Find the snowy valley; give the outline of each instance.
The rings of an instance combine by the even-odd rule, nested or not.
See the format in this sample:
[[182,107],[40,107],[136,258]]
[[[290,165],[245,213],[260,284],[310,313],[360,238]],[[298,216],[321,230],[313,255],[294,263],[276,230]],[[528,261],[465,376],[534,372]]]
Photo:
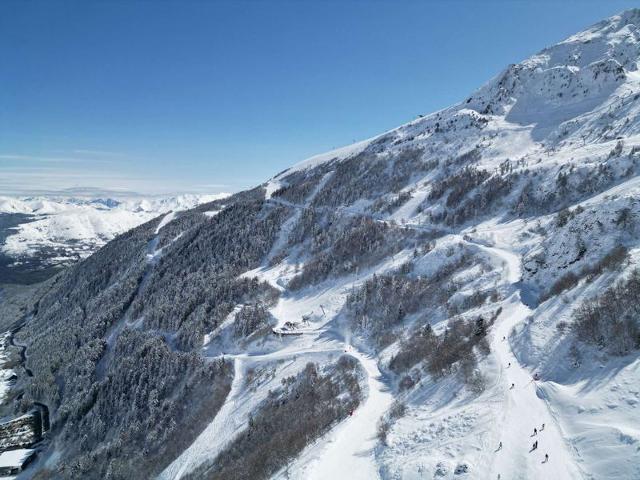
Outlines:
[[[457,105],[415,120],[377,137],[305,160],[255,188],[220,199],[186,199],[179,205],[117,206],[96,217],[103,206],[77,206],[91,213],[67,227],[65,209],[9,207],[20,213],[48,215],[25,225],[5,240],[4,251],[22,255],[34,244],[66,249],[66,238],[105,246],[44,283],[19,313],[3,316],[3,327],[25,351],[24,368],[12,367],[16,375],[0,406],[4,418],[19,416],[36,403],[48,405],[52,426],[36,458],[19,478],[298,479],[640,479],[640,10],[631,10],[601,22],[504,71]],[[113,224],[132,229],[118,236]]]

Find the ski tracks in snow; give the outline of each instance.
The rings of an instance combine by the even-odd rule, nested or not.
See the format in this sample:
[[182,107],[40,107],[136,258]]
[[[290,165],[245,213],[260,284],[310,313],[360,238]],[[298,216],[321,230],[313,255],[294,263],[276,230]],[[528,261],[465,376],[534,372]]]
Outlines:
[[[519,292],[515,291],[503,304],[503,311],[494,330],[494,338],[491,348],[501,365],[503,382],[498,388],[502,388],[504,397],[503,410],[499,416],[501,424],[498,428],[498,442],[502,442],[502,448],[498,450],[498,444],[494,445],[489,478],[520,479],[534,479],[551,478],[559,480],[583,478],[554,418],[549,411],[545,402],[538,394],[538,387],[531,373],[521,366],[510,348],[509,335],[513,328],[528,317],[530,310],[520,301]],[[538,441],[537,449],[533,449],[534,441]],[[545,454],[549,454],[549,460],[545,462]],[[539,432],[534,436],[535,427]]]
[[[531,313],[530,308],[523,303],[520,290],[521,264],[520,257],[511,251],[466,239],[465,241],[478,247],[500,261],[503,271],[503,287],[510,294],[502,304],[503,309],[494,326],[491,350],[500,366],[499,376],[502,384],[497,385],[504,398],[502,411],[497,415],[501,423],[496,430],[496,444],[487,451],[487,479],[498,478],[516,480],[551,478],[559,480],[577,480],[583,477],[553,415],[539,390],[534,374],[521,365],[511,349],[509,338],[514,328],[519,324],[526,321]],[[532,447],[537,440],[537,448]],[[545,454],[550,455],[546,461]]]
[[242,406],[240,399],[244,378],[243,360],[239,358],[234,358],[234,376],[231,387],[225,402],[214,418],[192,444],[158,476],[158,480],[178,480],[198,466],[211,459],[234,437],[237,430],[242,422],[236,423],[236,418],[241,418]]
[[338,479],[347,478],[351,480],[374,480],[380,477],[375,459],[374,450],[377,444],[377,423],[393,402],[393,396],[381,379],[381,374],[378,368],[376,359],[358,351],[353,347],[347,346],[347,353],[355,357],[360,363],[367,375],[367,392],[360,407],[349,417],[306,449],[294,463],[276,478],[284,478],[314,480]]

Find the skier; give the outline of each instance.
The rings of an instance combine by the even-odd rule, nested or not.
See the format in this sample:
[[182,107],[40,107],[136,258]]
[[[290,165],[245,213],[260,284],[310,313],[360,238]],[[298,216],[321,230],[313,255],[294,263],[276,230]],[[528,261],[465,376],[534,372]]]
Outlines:
[[511,362],[508,363],[508,369],[511,365]]
[[533,444],[532,446],[532,450],[533,450],[537,449],[538,443],[537,439]]
[[549,455],[547,454],[545,454],[545,463],[548,462],[549,458]]
[[502,444],[501,440],[499,443],[498,450],[501,450],[503,445]]
[[537,428],[534,428],[533,433],[534,436],[537,435]]
[[544,422],[541,427],[540,431],[543,431],[545,427],[545,426]]
[[515,384],[513,383],[512,382],[510,389],[514,389],[515,388]]

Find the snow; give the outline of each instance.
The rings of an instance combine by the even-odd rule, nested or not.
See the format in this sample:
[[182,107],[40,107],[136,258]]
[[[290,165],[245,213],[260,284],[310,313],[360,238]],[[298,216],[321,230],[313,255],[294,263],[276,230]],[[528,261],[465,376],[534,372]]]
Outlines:
[[314,444],[299,456],[297,461],[286,469],[289,478],[303,478],[311,480],[321,480],[331,478],[341,478],[349,471],[349,478],[355,480],[367,480],[378,478],[378,471],[373,452],[377,443],[376,429],[379,420],[393,402],[393,396],[383,382],[375,358],[366,355],[347,345],[346,351],[359,360],[367,375],[367,396],[362,405],[354,411],[352,417],[343,422],[322,439]]
[[[526,320],[532,311],[522,303],[517,292],[503,305],[504,309],[500,321],[493,334],[492,351],[501,366],[502,388],[506,397],[502,407],[497,431],[496,442],[502,442],[502,449],[494,453],[488,478],[496,478],[499,473],[505,478],[520,479],[536,478],[573,479],[583,478],[571,451],[565,440],[564,435],[547,405],[539,393],[542,388],[533,378],[534,373],[521,366],[511,350],[508,339],[503,341],[503,337],[510,338],[513,327]],[[538,448],[533,451],[532,446],[534,441],[539,441]],[[547,463],[544,458],[545,453],[550,455]],[[533,435],[533,428],[538,429],[538,435]],[[515,384],[513,390],[506,385]]]
[[[266,397],[270,389],[276,389],[283,378],[294,375],[303,369],[307,362],[319,359],[326,359],[326,355],[335,353],[339,350],[334,346],[323,348],[281,351],[259,355],[242,354],[236,355],[223,355],[228,359],[234,359],[234,379],[226,401],[213,420],[189,447],[158,476],[159,480],[180,479],[200,465],[211,460],[242,430],[246,428],[249,415]],[[286,360],[286,363],[277,370],[277,374],[265,380],[254,390],[246,388],[245,378],[247,367],[259,365],[269,365],[280,360]]]
[[14,450],[8,450],[0,453],[0,467],[18,467],[22,465],[29,457],[35,453],[35,450],[31,449],[18,449]]
[[7,368],[7,364],[10,362],[6,352],[6,348],[9,342],[10,332],[6,332],[0,335],[0,404],[3,404],[7,396],[11,386],[11,379],[15,373],[12,368]]
[[[546,401],[543,393],[549,384],[543,379],[534,382],[533,376],[536,371],[520,364],[513,352],[511,342],[516,328],[527,322],[533,311],[521,301],[520,283],[521,275],[520,257],[507,246],[508,242],[494,241],[501,247],[484,245],[481,240],[465,236],[464,242],[471,247],[476,247],[491,258],[491,262],[501,273],[500,287],[507,295],[501,305],[503,309],[491,332],[491,352],[489,358],[484,361],[488,387],[480,397],[474,398],[463,392],[455,392],[456,384],[450,379],[435,384],[426,383],[413,394],[415,398],[408,399],[410,412],[407,419],[401,420],[391,433],[390,447],[381,453],[383,478],[429,478],[433,471],[437,477],[452,478],[457,467],[464,466],[473,478],[529,479],[534,478],[575,479],[584,478],[572,446],[567,442],[563,426],[558,422],[552,406]],[[517,231],[518,223],[491,230],[491,225],[484,225],[481,234],[483,240],[504,238],[507,231]],[[532,450],[532,442],[539,440],[538,449]],[[533,437],[533,428],[538,428],[539,433]],[[549,462],[544,461],[545,452],[549,454]]]
[[[247,415],[250,411],[240,405],[243,381],[243,371],[242,360],[234,359],[234,377],[227,400],[213,420],[198,437],[195,442],[162,472],[158,479],[173,479],[177,480],[208,458],[214,458],[216,453],[220,451],[237,430],[243,414]],[[255,406],[254,402],[249,402],[248,405]]]
[[278,175],[268,183],[268,189],[269,194],[267,198],[271,198],[271,193],[276,190],[279,186],[278,180],[283,177],[297,171],[313,168],[335,159],[339,160],[343,160],[359,153],[378,137],[375,137],[361,141],[321,154],[313,156],[300,162]]
[[26,198],[0,197],[0,213],[20,213],[34,216],[34,220],[20,224],[1,247],[3,253],[16,259],[34,256],[46,249],[53,249],[60,253],[56,257],[52,257],[47,261],[58,263],[85,257],[119,234],[124,232],[169,211],[174,212],[191,208],[199,204],[226,197],[228,194],[202,195],[189,194],[172,197],[103,199],[58,197]]
[[158,225],[155,230],[155,234],[157,235],[161,229],[172,221],[173,221],[176,215],[176,212],[172,211],[164,215],[162,219]]
[[282,187],[282,183],[275,179],[271,179],[267,184],[265,188],[265,198],[270,200],[273,194],[273,193]]

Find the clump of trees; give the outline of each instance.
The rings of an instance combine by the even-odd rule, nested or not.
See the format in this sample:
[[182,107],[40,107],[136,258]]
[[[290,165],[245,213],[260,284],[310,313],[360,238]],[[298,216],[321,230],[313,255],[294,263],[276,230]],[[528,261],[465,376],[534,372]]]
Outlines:
[[302,449],[356,409],[362,399],[362,393],[358,379],[361,375],[357,361],[352,357],[344,355],[337,362],[322,369],[317,364],[308,363],[303,371],[294,377],[283,379],[282,388],[270,392],[269,396],[252,414],[247,428],[236,437],[217,457],[213,463],[199,468],[186,478],[191,479],[227,480],[268,479],[295,458]]
[[383,348],[393,342],[397,338],[393,328],[402,323],[406,316],[412,314],[429,305],[429,301],[440,294],[438,286],[426,279],[411,278],[403,275],[374,275],[371,279],[366,281],[362,288],[347,297],[346,308],[352,330],[366,337],[378,348]]
[[313,191],[318,185],[323,176],[331,165],[331,161],[329,163],[310,170],[301,170],[292,173],[283,178],[284,185],[277,190],[272,194],[272,198],[276,198],[288,201],[296,204],[300,204],[306,202]]
[[277,291],[265,283],[252,279],[237,277],[242,273],[258,266],[273,245],[278,231],[290,209],[282,207],[271,207],[261,202],[233,204],[209,220],[205,216],[199,225],[186,232],[170,246],[169,250],[149,273],[145,288],[140,289],[133,301],[131,315],[135,318],[144,316],[145,328],[176,332],[176,345],[183,350],[189,350],[201,344],[204,335],[215,328],[233,309],[236,304],[258,299],[270,304],[277,296]]
[[269,321],[271,317],[265,305],[261,303],[253,305],[246,305],[242,307],[235,317],[233,326],[235,337],[246,338],[253,334],[262,330],[268,329],[270,325]]
[[[579,206],[570,211],[568,207],[573,204],[613,186],[617,182],[632,175],[637,169],[638,157],[606,159],[594,165],[584,164],[579,167],[562,165],[558,168],[553,186],[545,186],[543,180],[545,175],[552,175],[553,171],[532,172],[513,203],[512,213],[520,217],[532,215],[547,214],[558,211],[556,221],[558,226],[562,226],[581,211]],[[618,168],[614,168],[615,162],[619,163]]]
[[[477,368],[477,356],[483,356],[489,353],[489,344],[486,338],[486,333],[501,311],[497,310],[490,318],[478,317],[467,319],[459,317],[454,317],[449,320],[446,330],[440,335],[435,334],[428,323],[415,328],[411,334],[401,342],[398,353],[392,358],[389,364],[389,369],[398,375],[404,375],[416,366],[425,371],[435,378],[442,377],[460,369],[464,382],[475,392],[479,393],[484,387],[484,380]],[[411,388],[416,381],[412,377],[406,377],[401,380],[401,387]]]
[[333,164],[335,170],[332,176],[318,193],[311,204],[315,207],[324,206],[334,207],[348,205],[362,199],[373,200],[387,193],[399,193],[412,179],[424,174],[437,166],[437,162],[424,160],[422,149],[409,148],[391,153],[379,153],[374,143],[361,153],[345,160],[337,161]]
[[425,310],[433,312],[446,303],[449,298],[459,288],[449,280],[456,271],[471,266],[472,258],[464,253],[457,256],[428,277],[416,277],[408,275],[406,266],[402,266],[400,272],[383,275],[374,275],[357,290],[348,296],[345,307],[345,312],[353,331],[368,338],[378,348],[383,348],[393,342],[396,338],[395,328],[402,324],[406,317]]
[[449,302],[448,309],[448,313],[451,315],[456,315],[481,306],[490,298],[495,303],[498,299],[498,293],[495,287],[483,290],[475,289],[471,294],[463,296],[461,300],[454,303]]
[[506,175],[492,174],[486,170],[480,169],[472,165],[468,165],[459,171],[446,176],[434,184],[428,198],[422,205],[422,209],[440,199],[448,192],[446,199],[438,210],[430,213],[431,221],[445,224],[449,226],[458,226],[471,219],[490,214],[490,209],[501,202],[511,191],[519,176],[517,172]]
[[407,191],[403,191],[398,194],[390,196],[385,196],[380,198],[370,207],[373,212],[388,214],[393,212],[403,205],[409,201],[412,197],[411,193]]
[[585,302],[574,312],[574,321],[572,325],[572,329],[576,336],[582,341],[596,345],[616,355],[624,355],[633,350],[640,348],[640,270],[636,269],[625,279],[618,282],[606,290],[596,298]]
[[449,192],[446,201],[446,206],[451,207],[457,205],[462,197],[486,180],[491,174],[485,170],[480,169],[472,165],[467,165],[452,175],[448,175],[433,185],[427,200],[433,201],[441,198],[445,193]]
[[230,388],[232,369],[226,362],[206,363],[198,354],[173,352],[161,337],[143,331],[125,330],[118,339],[113,358],[103,381],[90,383],[87,395],[78,392],[72,375],[90,375],[91,364],[86,365],[84,370],[74,363],[61,376],[73,397],[62,404],[57,412],[55,427],[68,450],[57,469],[56,478],[129,479],[134,471],[140,478],[148,478],[157,474],[192,442],[222,406]]
[[395,422],[396,422],[406,414],[407,407],[403,402],[395,401],[389,410],[379,421],[377,427],[377,435],[378,439],[382,444],[386,445],[388,433]]
[[[408,246],[411,240],[417,237],[416,232],[373,220],[367,217],[353,217],[344,221],[337,221],[326,220],[327,229],[318,228],[322,223],[317,221],[316,213],[299,219],[303,223],[297,229],[307,232],[313,232],[311,238],[311,248],[312,258],[305,263],[301,273],[292,279],[288,286],[294,290],[322,281],[332,275],[341,275],[355,272],[356,268],[363,268],[374,264]],[[310,220],[315,223],[305,225]]]

